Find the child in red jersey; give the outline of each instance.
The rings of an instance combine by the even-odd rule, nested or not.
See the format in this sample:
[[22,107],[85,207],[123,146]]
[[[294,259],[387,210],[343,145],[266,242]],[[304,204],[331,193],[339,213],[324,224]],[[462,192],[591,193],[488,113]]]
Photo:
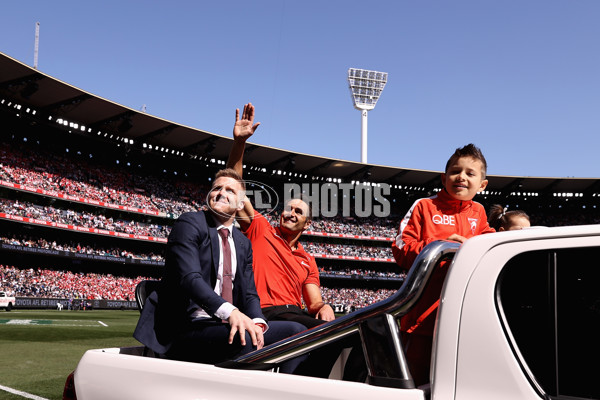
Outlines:
[[[421,250],[431,242],[444,239],[463,243],[468,239],[478,234],[496,232],[489,225],[484,207],[473,200],[474,196],[485,189],[488,182],[486,178],[487,163],[480,149],[470,144],[456,150],[446,164],[445,172],[441,176],[444,188],[434,196],[417,200],[412,206],[401,222],[396,240],[392,244],[394,258],[402,269],[408,270]],[[429,374],[433,331],[442,285],[449,263],[445,263],[435,271],[420,300],[400,321],[406,347],[406,354],[415,383],[419,385],[429,382]]]

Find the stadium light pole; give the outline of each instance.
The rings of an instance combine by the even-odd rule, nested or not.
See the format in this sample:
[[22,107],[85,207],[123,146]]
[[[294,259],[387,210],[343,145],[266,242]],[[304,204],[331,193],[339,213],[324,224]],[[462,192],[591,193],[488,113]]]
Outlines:
[[33,68],[37,70],[38,64],[39,42],[40,24],[39,22],[36,22],[35,36],[34,47],[34,59]]
[[388,73],[383,72],[373,71],[361,69],[351,68],[348,71],[348,81],[355,109],[361,110],[361,163],[367,163],[367,129],[368,111],[374,108],[387,82]]

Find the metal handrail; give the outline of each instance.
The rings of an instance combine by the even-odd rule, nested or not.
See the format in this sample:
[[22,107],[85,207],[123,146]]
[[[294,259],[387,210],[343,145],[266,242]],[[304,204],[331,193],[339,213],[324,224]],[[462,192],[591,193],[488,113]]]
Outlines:
[[385,375],[399,375],[383,377],[412,381],[402,352],[398,326],[396,321],[398,317],[404,314],[415,304],[422,294],[425,284],[431,276],[435,266],[442,261],[453,257],[460,245],[459,243],[447,241],[435,241],[425,247],[418,256],[399,290],[389,298],[357,311],[311,329],[238,358],[234,362],[247,363],[280,363],[318,348],[360,331],[370,376],[382,375],[373,369],[380,362],[370,356],[369,350],[364,344],[366,331],[364,327],[376,320],[382,320],[389,335],[398,336],[390,338],[393,347],[388,350],[397,353],[399,365],[392,368],[396,371]]

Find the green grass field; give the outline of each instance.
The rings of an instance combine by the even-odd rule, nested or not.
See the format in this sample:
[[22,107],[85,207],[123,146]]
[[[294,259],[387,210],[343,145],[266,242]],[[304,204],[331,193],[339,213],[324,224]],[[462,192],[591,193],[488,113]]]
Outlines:
[[[138,311],[100,310],[87,311],[27,310],[14,310],[10,312],[0,311],[0,385],[52,400],[62,398],[62,392],[66,377],[74,370],[79,360],[87,349],[140,345],[132,336],[139,315]],[[24,397],[0,390],[0,400],[23,400]]]

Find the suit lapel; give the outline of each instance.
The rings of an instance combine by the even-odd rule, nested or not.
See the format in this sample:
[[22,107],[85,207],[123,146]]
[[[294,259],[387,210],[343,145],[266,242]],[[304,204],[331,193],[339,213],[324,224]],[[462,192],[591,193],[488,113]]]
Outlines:
[[235,227],[232,229],[234,242],[236,253],[236,260],[237,264],[235,277],[234,282],[234,299],[237,299],[240,294],[240,289],[244,286],[243,279],[243,270],[245,267],[245,259],[247,256],[247,251],[245,248],[243,239],[244,237],[242,233]]
[[213,275],[211,276],[217,277],[218,270],[220,251],[218,234],[213,217],[207,212],[205,212],[206,219],[207,223],[210,240],[212,257],[212,265]]
[[240,272],[244,265],[245,259],[247,255],[247,251],[245,250],[244,245],[243,239],[244,237],[238,229],[234,227],[232,230],[233,232],[233,236],[236,252],[237,269],[236,270],[236,280],[240,276]]

